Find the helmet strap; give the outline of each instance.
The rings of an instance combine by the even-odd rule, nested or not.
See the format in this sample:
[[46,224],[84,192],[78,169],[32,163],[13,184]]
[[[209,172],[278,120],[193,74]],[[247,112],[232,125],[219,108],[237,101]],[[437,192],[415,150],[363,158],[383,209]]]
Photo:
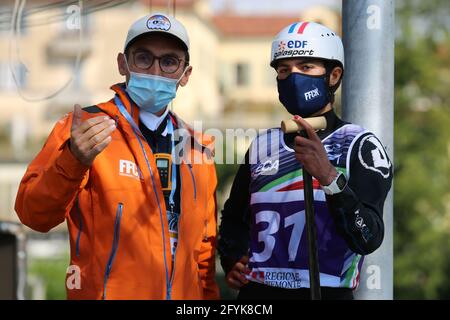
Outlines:
[[336,67],[339,66],[342,68],[339,64],[332,61],[325,61],[326,76],[326,80],[328,85],[328,93],[330,101],[330,102],[334,103],[335,95],[336,90],[338,89],[341,83],[343,75],[343,72],[340,78],[336,84],[332,86],[330,86],[330,79],[332,70]]
[[332,68],[328,62],[325,64],[326,72],[326,80],[328,91],[327,89],[328,99],[333,104],[335,99],[335,95],[334,94],[337,88],[335,84],[335,86],[330,86],[330,80]]

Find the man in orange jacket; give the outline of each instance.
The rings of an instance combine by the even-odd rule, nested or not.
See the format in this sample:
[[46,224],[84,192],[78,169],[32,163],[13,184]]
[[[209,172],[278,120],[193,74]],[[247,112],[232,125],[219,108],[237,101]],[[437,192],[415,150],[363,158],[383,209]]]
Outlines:
[[[110,101],[82,109],[78,106],[56,124],[42,150],[29,166],[20,184],[15,207],[19,217],[24,224],[37,231],[46,232],[66,220],[70,234],[71,269],[78,278],[74,285],[67,285],[68,299],[219,299],[215,275],[216,210],[215,191],[217,182],[215,169],[212,159],[211,139],[194,131],[166,107],[176,95],[177,87],[187,85],[192,68],[189,64],[189,39],[184,26],[172,16],[161,14],[152,14],[139,19],[130,27],[123,52],[119,54],[117,60],[120,74],[126,77],[126,83],[111,86],[116,95]],[[184,139],[175,139],[181,133]]]

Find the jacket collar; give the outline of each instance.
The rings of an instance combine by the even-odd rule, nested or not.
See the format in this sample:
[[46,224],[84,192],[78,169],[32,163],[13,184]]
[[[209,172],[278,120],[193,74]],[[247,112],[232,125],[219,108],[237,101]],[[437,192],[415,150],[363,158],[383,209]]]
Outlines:
[[[175,127],[181,129],[185,129],[193,144],[201,145],[202,151],[208,151],[212,156],[214,153],[214,149],[213,145],[214,137],[202,134],[203,133],[194,131],[192,127],[182,120],[176,113],[169,111],[169,114],[175,123]],[[117,83],[110,87],[116,94],[128,112],[136,123],[137,125],[139,122],[139,109],[129,97],[125,90],[125,83]],[[112,99],[107,103],[100,104],[97,106],[114,119],[120,119],[119,123],[128,122],[123,117],[117,107],[114,103],[114,99]]]

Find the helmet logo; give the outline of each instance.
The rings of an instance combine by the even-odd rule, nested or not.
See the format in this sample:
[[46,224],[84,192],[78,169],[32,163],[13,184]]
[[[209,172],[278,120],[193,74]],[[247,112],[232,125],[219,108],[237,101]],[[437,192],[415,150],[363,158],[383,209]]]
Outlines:
[[307,56],[311,56],[315,53],[313,49],[308,50],[304,50],[308,47],[308,41],[306,40],[301,41],[299,40],[290,40],[286,42],[280,41],[278,45],[277,51],[274,55],[274,59],[278,58],[279,57],[286,57]]
[[304,49],[305,48],[308,46],[308,41],[304,40],[303,41],[295,40],[291,40],[287,42],[287,44],[288,48],[292,49],[293,48],[297,49],[300,48]]
[[162,15],[153,15],[148,19],[147,24],[147,28],[151,30],[158,30],[167,31],[170,29],[171,25],[170,20],[166,17]]
[[[303,22],[299,27],[297,31],[298,34],[303,34],[304,31],[306,27],[309,23],[310,22]],[[291,25],[288,32],[289,34],[294,32],[298,24],[299,23],[295,23]]]
[[280,41],[278,45],[278,51],[283,51],[286,47],[286,43],[282,41]]

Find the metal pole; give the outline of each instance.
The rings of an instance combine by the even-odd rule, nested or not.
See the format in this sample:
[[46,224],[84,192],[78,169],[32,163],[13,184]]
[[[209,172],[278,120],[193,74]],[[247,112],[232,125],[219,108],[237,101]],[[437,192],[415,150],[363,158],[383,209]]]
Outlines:
[[302,172],[303,176],[304,188],[304,194],[305,208],[306,222],[308,246],[309,264],[310,291],[311,295],[311,300],[321,300],[320,281],[319,261],[318,259],[317,240],[315,218],[313,203],[313,192],[312,177],[303,166]]
[[[395,10],[394,0],[342,0],[343,22],[343,36],[345,55],[345,75],[343,81],[343,119],[361,125],[376,134],[385,146],[390,159],[393,160],[393,108],[394,86],[394,52],[395,30],[394,14]],[[385,236],[382,246],[372,254],[366,257],[361,271],[360,284],[355,296],[358,299],[393,299],[393,199],[391,190],[385,202],[384,213]]]

